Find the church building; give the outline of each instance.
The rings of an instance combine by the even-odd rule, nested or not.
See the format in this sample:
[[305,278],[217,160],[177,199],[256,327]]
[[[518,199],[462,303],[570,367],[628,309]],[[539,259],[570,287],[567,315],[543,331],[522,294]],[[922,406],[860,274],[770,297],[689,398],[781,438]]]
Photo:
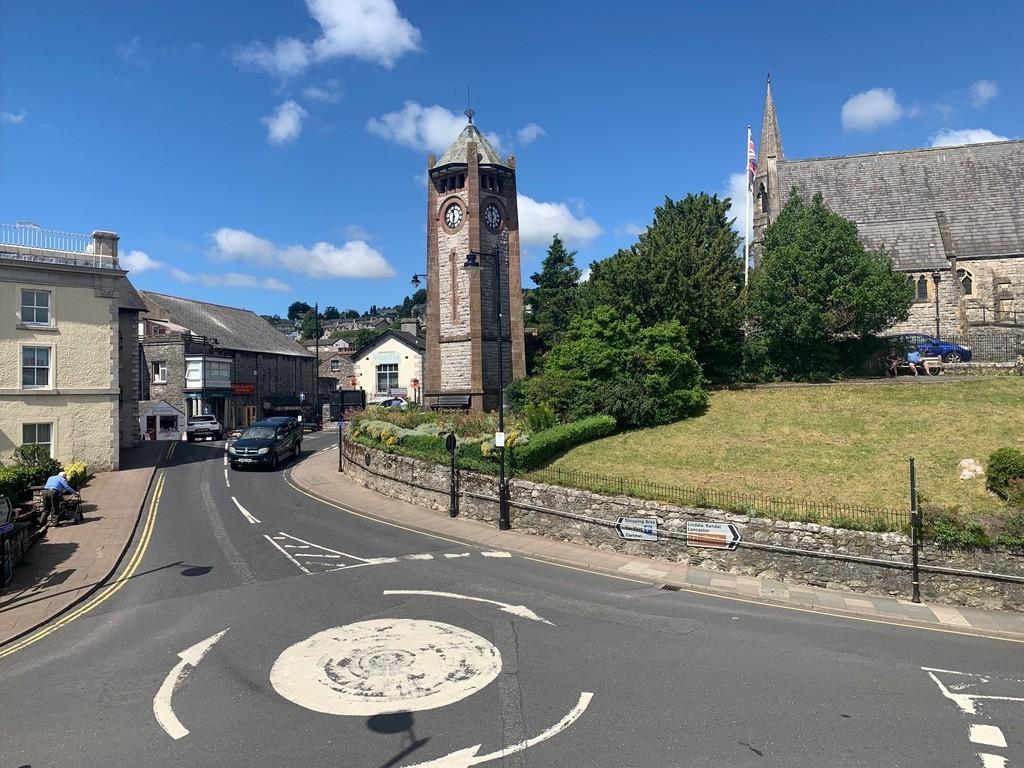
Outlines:
[[474,111],[466,109],[467,126],[440,158],[429,155],[427,194],[427,333],[424,366],[424,399],[428,406],[495,410],[498,406],[499,386],[525,375],[525,358],[515,157],[502,158],[473,122]]
[[915,297],[908,320],[891,331],[935,334],[937,321],[942,336],[1024,327],[1024,141],[1007,141],[800,160],[786,159],[770,79],[766,93],[754,190],[753,254],[755,267],[760,260],[765,228],[777,218],[792,189],[796,188],[807,201],[820,191],[828,208],[856,223],[861,241],[869,249],[882,249],[914,285]]

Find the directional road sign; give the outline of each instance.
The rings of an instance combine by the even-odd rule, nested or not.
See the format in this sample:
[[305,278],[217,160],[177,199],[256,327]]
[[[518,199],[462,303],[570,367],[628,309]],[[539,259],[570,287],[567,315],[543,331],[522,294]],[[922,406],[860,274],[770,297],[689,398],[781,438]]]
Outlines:
[[742,537],[734,524],[705,521],[687,521],[686,528],[686,542],[688,546],[730,550],[735,550]]
[[658,541],[658,518],[618,517],[616,527],[619,538],[628,540],[645,541]]

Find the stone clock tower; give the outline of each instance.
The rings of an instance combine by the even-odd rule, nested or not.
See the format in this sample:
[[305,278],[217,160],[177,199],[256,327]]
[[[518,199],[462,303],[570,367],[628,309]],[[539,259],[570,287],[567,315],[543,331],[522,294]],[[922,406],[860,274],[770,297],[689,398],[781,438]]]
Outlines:
[[[468,124],[439,160],[430,154],[428,161],[427,226],[427,343],[425,363],[425,400],[428,405],[454,406],[464,403],[474,410],[496,410],[498,403],[498,360],[500,343],[505,384],[525,375],[525,359],[515,161],[513,156],[502,159],[473,123],[473,111],[466,109]],[[469,252],[479,253],[479,270],[463,269]],[[503,322],[499,330],[495,304],[495,291],[500,291]],[[495,282],[494,262],[498,264],[498,278]]]

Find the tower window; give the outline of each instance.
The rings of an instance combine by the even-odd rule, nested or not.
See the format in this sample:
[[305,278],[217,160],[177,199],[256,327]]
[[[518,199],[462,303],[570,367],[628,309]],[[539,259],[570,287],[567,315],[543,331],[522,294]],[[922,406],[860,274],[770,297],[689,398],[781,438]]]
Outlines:
[[928,301],[928,287],[929,283],[928,278],[924,275],[920,275],[917,279],[916,284],[915,297],[915,301],[920,302],[924,302]]
[[960,268],[957,271],[957,276],[961,284],[963,296],[969,296],[973,295],[973,285],[974,277],[972,272],[966,269]]
[[768,197],[764,183],[760,183],[757,196],[760,201],[761,213],[768,213]]

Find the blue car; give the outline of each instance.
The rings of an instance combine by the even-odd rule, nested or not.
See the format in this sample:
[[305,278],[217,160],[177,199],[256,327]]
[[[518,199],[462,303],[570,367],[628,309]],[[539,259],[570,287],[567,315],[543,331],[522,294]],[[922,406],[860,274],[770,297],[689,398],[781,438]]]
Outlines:
[[922,356],[931,357],[940,357],[946,363],[968,362],[973,358],[970,348],[951,342],[942,340],[923,334],[902,334],[887,338],[901,351],[908,351],[913,348],[920,352]]

